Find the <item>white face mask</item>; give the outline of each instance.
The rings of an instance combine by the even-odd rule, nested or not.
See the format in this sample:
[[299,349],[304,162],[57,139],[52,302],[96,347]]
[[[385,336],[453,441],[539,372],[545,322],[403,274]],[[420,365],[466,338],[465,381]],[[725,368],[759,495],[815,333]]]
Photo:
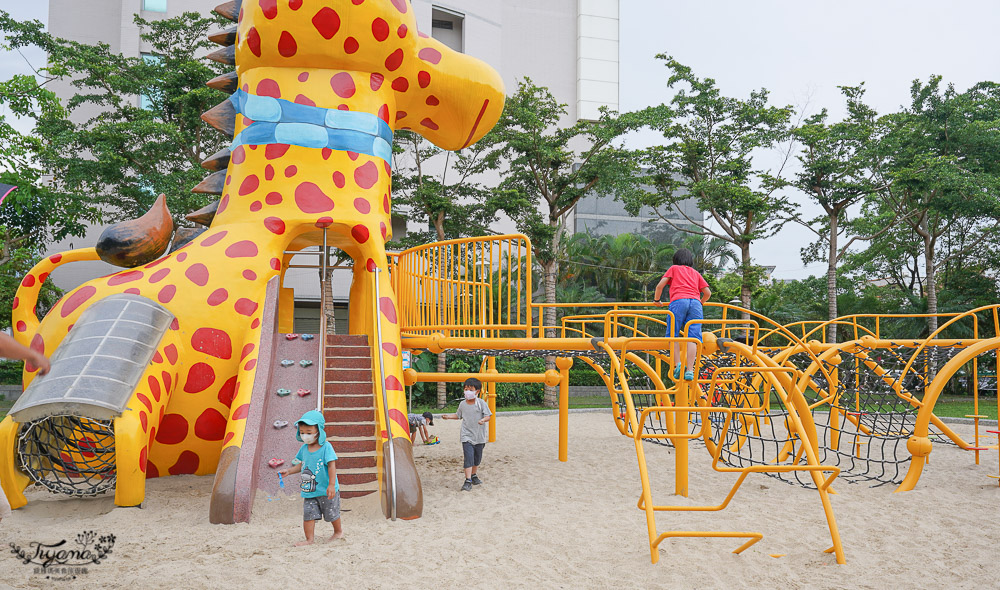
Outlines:
[[313,434],[300,434],[301,437],[304,443],[309,444],[315,444],[318,438],[318,433]]
[[475,390],[467,391],[469,390],[463,392],[466,400],[472,400],[476,398],[477,394]]

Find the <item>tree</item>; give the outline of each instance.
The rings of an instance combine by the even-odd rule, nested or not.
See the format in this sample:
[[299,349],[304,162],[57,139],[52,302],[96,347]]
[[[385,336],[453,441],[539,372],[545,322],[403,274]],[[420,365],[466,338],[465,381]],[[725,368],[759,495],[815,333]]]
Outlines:
[[[528,204],[523,199],[487,187],[478,181],[484,174],[495,171],[499,166],[497,153],[489,148],[489,139],[483,140],[468,148],[453,152],[445,152],[412,131],[398,131],[395,137],[393,151],[393,202],[408,221],[428,224],[429,231],[410,231],[399,243],[404,248],[448,239],[486,235],[502,210],[514,217]],[[437,385],[437,404],[439,408],[447,404],[447,383],[440,381]],[[444,373],[447,369],[447,353],[437,354],[437,370]]]
[[[939,267],[982,241],[993,240],[1000,229],[1000,136],[996,131],[1000,115],[1000,84],[983,81],[961,94],[952,85],[942,88],[940,76],[932,76],[925,85],[916,79],[911,86],[911,104],[902,111],[884,117],[885,134],[872,156],[872,165],[880,188],[866,204],[866,213],[871,217],[897,215],[920,241],[923,261],[923,292],[926,297],[927,314],[938,314]],[[952,230],[964,226],[966,246],[941,257],[938,242]],[[930,333],[937,329],[938,319],[932,315],[927,322]],[[879,249],[893,245],[880,242]]]
[[[490,138],[493,154],[503,160],[505,166],[499,188],[520,195],[535,206],[514,218],[519,230],[531,239],[535,259],[543,269],[544,301],[549,304],[556,303],[559,259],[567,215],[584,195],[590,193],[622,199],[635,199],[632,193],[640,191],[638,154],[615,145],[625,134],[643,125],[644,117],[637,113],[615,114],[604,108],[596,121],[581,120],[567,126],[560,126],[560,121],[567,113],[566,105],[558,103],[547,88],[537,86],[528,78],[518,83],[518,91],[506,101],[503,113]],[[548,306],[542,315],[548,336],[555,336],[556,309]],[[555,406],[557,389],[546,387],[545,405]],[[548,357],[546,365],[554,370],[554,357]]]
[[[648,169],[648,181],[657,191],[636,193],[637,199],[626,203],[627,210],[635,215],[642,205],[652,206],[664,221],[679,231],[716,238],[732,244],[739,250],[743,282],[740,295],[744,307],[750,307],[755,271],[752,264],[751,246],[754,241],[772,236],[794,217],[794,203],[778,191],[788,184],[781,177],[781,170],[774,173],[754,167],[754,151],[775,147],[789,136],[791,108],[769,106],[767,89],[756,90],[745,100],[723,96],[712,78],[697,78],[690,68],[660,53],[671,73],[667,86],[678,89],[669,106],[661,105],[647,111],[655,129],[663,134],[667,144],[647,149],[644,162]],[[700,209],[708,214],[708,221],[687,216],[676,204],[690,197],[696,198]],[[678,224],[666,213],[673,208],[685,218],[685,224]]]
[[[39,22],[18,23],[4,13],[0,14],[0,30],[11,48],[35,45],[47,51],[51,75],[71,80],[78,93],[67,101],[64,113],[54,109],[41,112],[36,119],[35,133],[40,139],[37,151],[39,166],[57,179],[56,191],[74,195],[87,202],[89,212],[105,223],[144,214],[159,193],[166,194],[168,205],[178,218],[209,203],[207,196],[190,192],[206,175],[199,162],[225,146],[225,139],[200,119],[200,114],[227,98],[225,92],[204,86],[206,81],[221,73],[228,67],[203,60],[203,54],[215,47],[207,38],[208,30],[219,27],[224,21],[190,12],[171,19],[150,21],[134,16],[142,40],[153,46],[153,56],[127,57],[114,53],[107,44],[88,45],[56,38],[45,32]],[[82,114],[85,106],[97,107],[99,113],[77,123],[72,116]]]
[[[806,119],[802,125],[792,131],[802,148],[798,158],[802,166],[791,184],[824,208],[824,214],[808,222],[796,219],[816,234],[818,241],[803,249],[802,256],[805,263],[821,260],[827,262],[827,320],[838,318],[837,293],[837,270],[840,262],[855,242],[871,240],[889,230],[896,221],[894,216],[880,217],[869,235],[862,235],[857,224],[851,224],[848,215],[849,209],[876,189],[867,154],[877,140],[877,113],[861,101],[864,93],[863,87],[840,87],[847,101],[848,117],[842,122],[827,124],[828,114],[826,109]],[[827,342],[837,342],[837,325],[831,324],[827,330]],[[841,244],[841,237],[849,239]]]

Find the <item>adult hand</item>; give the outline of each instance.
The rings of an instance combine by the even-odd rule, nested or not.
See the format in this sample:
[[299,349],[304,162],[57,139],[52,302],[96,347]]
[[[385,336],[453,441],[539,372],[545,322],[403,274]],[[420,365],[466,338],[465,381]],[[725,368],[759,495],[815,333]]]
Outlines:
[[32,367],[37,368],[39,376],[45,375],[49,372],[51,367],[49,359],[39,352],[32,350],[32,354],[27,360],[29,371]]

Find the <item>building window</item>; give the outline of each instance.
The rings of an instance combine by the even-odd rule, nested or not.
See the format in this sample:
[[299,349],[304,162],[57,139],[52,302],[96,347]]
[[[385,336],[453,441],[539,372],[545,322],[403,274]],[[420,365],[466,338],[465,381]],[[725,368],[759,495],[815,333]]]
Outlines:
[[460,52],[464,52],[464,14],[438,7],[432,7],[432,23],[431,36],[445,45],[454,50]]
[[156,12],[167,12],[167,0],[143,0],[143,10],[147,11]]
[[[155,65],[161,64],[163,59],[162,56],[146,53],[140,55],[145,63]],[[153,107],[153,101],[150,96],[143,94],[140,97],[140,108],[147,110],[151,110]]]

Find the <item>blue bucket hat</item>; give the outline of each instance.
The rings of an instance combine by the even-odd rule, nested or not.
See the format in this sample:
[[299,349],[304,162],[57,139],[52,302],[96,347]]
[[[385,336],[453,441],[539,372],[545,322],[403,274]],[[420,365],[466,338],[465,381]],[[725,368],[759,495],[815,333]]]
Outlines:
[[317,442],[322,445],[326,442],[325,425],[325,419],[322,413],[317,410],[312,410],[305,413],[295,424],[295,436],[297,441],[303,442],[298,430],[300,424],[317,426],[318,432]]

